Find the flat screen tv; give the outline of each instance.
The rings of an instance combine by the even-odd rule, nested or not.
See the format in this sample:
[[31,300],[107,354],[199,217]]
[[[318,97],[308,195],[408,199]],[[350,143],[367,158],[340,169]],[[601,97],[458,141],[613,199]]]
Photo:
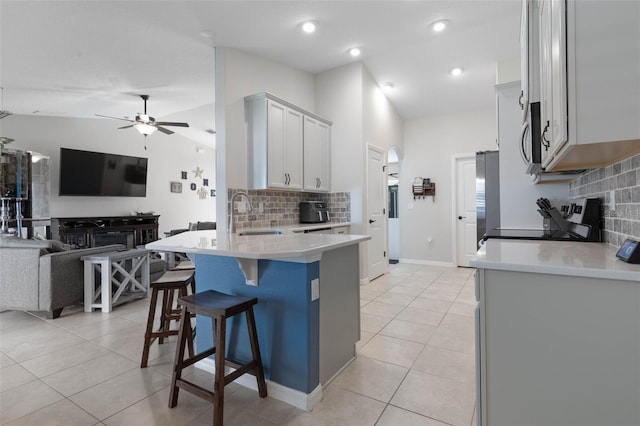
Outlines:
[[59,196],[106,196],[129,197],[146,197],[147,165],[148,159],[144,158],[114,154],[61,148],[60,155],[60,175]]

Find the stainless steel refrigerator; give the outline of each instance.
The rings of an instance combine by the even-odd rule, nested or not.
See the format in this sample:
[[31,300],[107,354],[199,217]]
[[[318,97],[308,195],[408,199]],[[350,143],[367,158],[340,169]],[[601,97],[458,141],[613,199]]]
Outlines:
[[477,231],[477,241],[481,241],[486,232],[500,227],[500,186],[499,163],[499,151],[482,151],[476,153],[476,197]]

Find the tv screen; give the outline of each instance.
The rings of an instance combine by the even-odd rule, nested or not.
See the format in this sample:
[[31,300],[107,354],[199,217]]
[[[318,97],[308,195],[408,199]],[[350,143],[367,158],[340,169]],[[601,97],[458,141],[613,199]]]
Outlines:
[[60,176],[59,195],[64,196],[70,195],[77,196],[117,196],[146,197],[147,158],[61,148],[60,155]]

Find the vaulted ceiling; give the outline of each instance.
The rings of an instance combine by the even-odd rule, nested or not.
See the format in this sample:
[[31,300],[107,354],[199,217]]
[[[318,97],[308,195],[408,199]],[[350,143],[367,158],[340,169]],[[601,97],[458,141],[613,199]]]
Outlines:
[[[378,83],[392,81],[395,89],[387,95],[401,116],[406,119],[491,107],[495,101],[493,89],[498,62],[516,58],[519,53],[519,0],[337,1],[100,1],[59,1],[1,0],[0,5],[0,84],[4,89],[2,108],[14,113],[75,117],[94,117],[94,113],[131,118],[143,109],[139,94],[150,94],[149,113],[161,120],[188,121],[205,138],[213,138],[203,130],[213,129],[214,79],[214,46],[231,47],[313,73],[318,73],[355,61],[362,61]],[[315,34],[303,34],[299,25],[306,20],[315,20],[319,26]],[[448,27],[441,33],[432,32],[430,24],[440,19],[448,19]],[[354,45],[362,48],[362,56],[353,59],[346,51]],[[464,68],[462,76],[455,78],[448,73],[455,66]]]

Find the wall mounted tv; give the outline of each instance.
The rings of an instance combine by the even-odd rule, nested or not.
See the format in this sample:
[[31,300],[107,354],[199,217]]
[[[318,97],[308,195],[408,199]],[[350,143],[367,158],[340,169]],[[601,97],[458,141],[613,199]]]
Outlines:
[[147,165],[148,159],[137,157],[64,148],[60,149],[60,175],[59,196],[99,196],[146,197]]

